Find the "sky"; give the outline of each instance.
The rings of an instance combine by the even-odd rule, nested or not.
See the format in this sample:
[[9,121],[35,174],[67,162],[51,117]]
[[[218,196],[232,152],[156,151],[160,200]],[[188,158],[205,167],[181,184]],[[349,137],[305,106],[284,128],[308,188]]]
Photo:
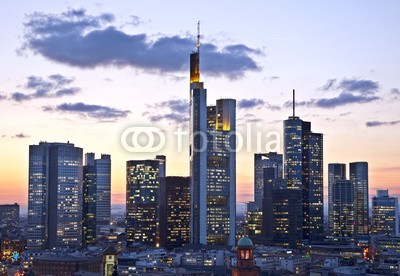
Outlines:
[[[112,204],[123,204],[125,196],[125,165],[127,160],[149,159],[160,153],[167,156],[167,175],[189,175],[188,138],[176,133],[188,131],[189,55],[196,48],[197,22],[201,21],[201,79],[208,91],[208,105],[220,98],[233,98],[237,100],[237,128],[244,141],[237,154],[237,203],[253,200],[253,153],[265,151],[282,151],[283,120],[291,115],[292,89],[296,89],[296,115],[312,123],[312,131],[324,134],[324,185],[327,198],[327,163],[362,161],[369,162],[369,195],[374,195],[377,189],[389,189],[391,194],[400,196],[400,66],[400,38],[398,34],[400,6],[398,1],[253,1],[203,1],[199,2],[167,1],[124,1],[3,1],[0,5],[0,23],[2,27],[0,49],[0,204],[17,202],[26,208],[28,187],[28,147],[41,141],[73,143],[88,152],[112,154]],[[157,151],[139,152],[130,141],[134,132],[153,131]],[[149,137],[139,134],[139,146],[147,145]]]

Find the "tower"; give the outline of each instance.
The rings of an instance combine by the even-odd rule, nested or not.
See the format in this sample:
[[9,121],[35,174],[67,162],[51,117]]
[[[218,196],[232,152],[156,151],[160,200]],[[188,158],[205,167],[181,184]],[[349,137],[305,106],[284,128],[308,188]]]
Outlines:
[[368,162],[354,162],[350,164],[350,179],[353,184],[354,190],[354,201],[355,223],[355,236],[360,236],[369,235],[369,205],[368,188],[369,190],[368,181]]
[[259,268],[254,266],[253,245],[252,241],[248,238],[247,237],[243,237],[238,241],[237,248],[237,258],[236,256],[237,263],[235,267],[232,267],[232,275],[235,276],[256,276],[260,275],[260,270]]
[[346,164],[332,163],[333,164],[328,164],[328,215],[329,229],[332,234],[333,230],[333,223],[334,225],[333,218],[333,187],[337,179],[338,180],[345,180],[346,178]]
[[28,222],[27,245],[27,249],[42,249],[58,247],[79,247],[82,242],[82,184],[83,180],[82,165],[82,148],[75,147],[72,143],[54,143],[40,142],[39,145],[29,145],[29,187],[28,210]]
[[298,189],[302,190],[303,227],[303,239],[313,241],[321,239],[323,234],[323,135],[319,133],[315,133],[311,131],[311,123],[302,120],[295,116],[295,92],[293,89],[293,115],[284,121],[284,176],[287,182],[288,189]]
[[399,224],[398,198],[389,196],[389,190],[377,190],[377,195],[372,198],[372,214],[371,235],[384,235],[399,236]]
[[332,216],[332,235],[336,238],[342,239],[353,240],[354,236],[354,190],[352,181],[341,179],[337,179],[333,184],[331,188],[332,192],[331,196],[332,204],[331,208]]
[[156,159],[150,160],[132,160],[127,162],[126,210],[126,232],[128,246],[136,242],[156,247],[160,246],[160,184],[165,177],[165,165],[166,161],[165,156],[156,156]]

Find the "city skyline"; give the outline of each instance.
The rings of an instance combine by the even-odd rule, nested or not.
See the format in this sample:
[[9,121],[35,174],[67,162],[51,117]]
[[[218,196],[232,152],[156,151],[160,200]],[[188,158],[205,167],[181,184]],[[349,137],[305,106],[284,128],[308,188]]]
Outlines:
[[[296,87],[298,102],[296,113],[303,119],[313,122],[313,128],[324,134],[324,202],[327,202],[327,163],[365,161],[369,162],[369,195],[374,195],[376,189],[389,188],[394,196],[400,194],[399,182],[400,162],[396,157],[400,152],[396,139],[400,134],[397,126],[400,115],[395,111],[400,95],[396,64],[400,57],[394,48],[398,39],[390,36],[390,27],[400,19],[386,15],[399,12],[399,5],[393,2],[387,6],[369,4],[364,12],[357,15],[360,23],[351,20],[358,4],[343,4],[335,7],[333,14],[342,12],[343,24],[332,20],[331,14],[324,20],[316,14],[333,7],[328,4],[317,4],[307,11],[304,7],[290,23],[298,22],[299,26],[282,24],[285,18],[294,14],[290,8],[281,20],[273,16],[269,19],[243,17],[248,20],[241,26],[229,17],[220,22],[213,10],[203,19],[185,15],[183,22],[175,20],[163,27],[164,15],[146,8],[147,4],[142,4],[136,12],[130,8],[126,11],[121,10],[127,3],[112,7],[107,4],[81,6],[73,11],[73,1],[66,6],[55,4],[27,4],[22,9],[9,5],[10,12],[0,21],[11,30],[5,33],[8,42],[0,46],[2,59],[13,67],[0,69],[0,111],[3,118],[0,139],[1,158],[0,203],[18,203],[27,208],[28,162],[26,154],[29,145],[40,141],[57,142],[70,141],[87,152],[109,153],[113,156],[112,171],[113,204],[124,203],[125,175],[125,161],[133,159],[147,159],[155,154],[133,154],[124,150],[120,142],[121,133],[129,126],[156,126],[165,131],[170,142],[166,148],[156,153],[166,155],[168,159],[167,175],[189,176],[189,158],[187,140],[179,153],[175,151],[172,133],[178,125],[188,123],[187,67],[189,63],[188,54],[195,49],[195,24],[198,19],[202,22],[202,39],[205,50],[202,60],[224,58],[232,65],[244,65],[243,69],[216,68],[206,63],[202,79],[206,82],[210,97],[208,104],[219,98],[235,98],[238,102],[238,132],[245,132],[247,123],[264,134],[276,130],[281,136],[281,146],[277,151],[283,153],[283,120],[291,114],[291,90]],[[163,55],[151,66],[121,56],[120,65],[108,63],[101,50],[92,65],[83,60],[70,60],[66,57],[55,57],[49,44],[41,44],[42,48],[35,48],[43,34],[46,20],[62,13],[61,20],[92,24],[81,31],[106,30],[107,24],[128,35],[145,34],[150,42],[162,38],[171,39],[176,35],[183,58],[181,65],[185,69],[169,68],[164,63],[168,61]],[[253,154],[259,152],[254,145],[251,149],[237,152],[237,203],[253,201]],[[268,14],[285,7],[270,3],[264,4]],[[265,34],[246,32],[255,29],[260,23],[267,26]],[[368,27],[377,39],[369,46],[365,31]],[[230,15],[239,14],[239,5],[227,8]],[[379,53],[373,52],[378,40],[382,43]],[[314,20],[321,20],[321,26],[310,28]],[[239,45],[221,52],[212,45],[220,48]],[[346,41],[346,48],[334,49]],[[307,49],[309,45],[317,42],[318,47]],[[337,39],[332,45],[324,42],[325,37],[330,42]],[[259,14],[254,7],[248,7],[253,13]],[[341,62],[333,60],[339,53]],[[385,25],[389,32],[380,32]],[[371,13],[373,20],[364,17]],[[386,19],[378,22],[383,13]],[[343,29],[347,23],[351,30]],[[330,23],[334,23],[334,28],[329,28]],[[169,54],[163,50],[159,54]],[[142,95],[155,95],[149,98]]]

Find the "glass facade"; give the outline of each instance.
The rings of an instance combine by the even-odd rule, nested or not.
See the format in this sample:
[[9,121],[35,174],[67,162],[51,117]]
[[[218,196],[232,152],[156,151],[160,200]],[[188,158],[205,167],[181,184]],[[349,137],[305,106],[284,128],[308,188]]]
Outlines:
[[0,205],[0,229],[1,227],[10,226],[19,226],[19,216],[20,208],[19,204],[15,203],[16,204],[8,204]]
[[368,162],[354,162],[350,164],[350,180],[352,181],[354,188],[354,195],[355,199],[354,203],[355,221],[355,236],[369,235],[369,214],[368,181]]
[[398,218],[399,220],[398,205],[398,198],[389,196],[388,190],[377,190],[377,196],[372,197],[372,214],[371,235],[384,235],[399,236],[399,225]]
[[37,145],[31,145],[29,149],[29,186],[28,209],[28,230],[27,245],[28,249],[40,249],[58,247],[77,247],[81,245],[82,241],[82,195],[83,191],[82,186],[83,179],[82,164],[82,150],[69,143],[52,143],[42,142]]
[[164,156],[157,156],[156,160],[141,160],[127,161],[126,218],[126,232],[128,245],[137,242],[151,246],[159,247],[160,243],[160,183],[165,176],[165,165],[166,161]]
[[342,239],[353,240],[354,236],[354,188],[352,182],[349,180],[337,179],[334,183],[331,188],[332,192],[332,208],[331,206],[332,214],[332,234],[335,238]]
[[333,200],[332,202],[333,196],[333,186],[338,179],[345,180],[346,178],[346,164],[332,163],[333,164],[328,164],[328,217],[329,229],[332,234],[333,230]]
[[283,178],[283,158],[282,154],[278,154],[275,152],[271,152],[267,153],[262,153],[254,154],[254,200],[256,206],[260,211],[262,208],[262,201],[264,197],[264,168],[274,168],[274,175],[273,179]]

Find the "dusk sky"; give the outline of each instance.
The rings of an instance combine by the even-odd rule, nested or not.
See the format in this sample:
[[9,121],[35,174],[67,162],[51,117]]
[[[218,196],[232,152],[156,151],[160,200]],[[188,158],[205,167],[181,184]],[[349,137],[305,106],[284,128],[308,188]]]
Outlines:
[[[208,105],[220,98],[233,98],[237,100],[237,124],[239,133],[244,137],[244,145],[237,155],[237,203],[253,200],[253,153],[276,149],[282,153],[283,120],[291,115],[292,89],[296,89],[296,115],[312,123],[312,131],[324,134],[324,185],[326,199],[328,163],[337,162],[368,161],[369,167],[370,197],[379,188],[389,188],[392,195],[400,195],[400,15],[400,1],[394,1],[134,1],[97,1],[91,4],[81,1],[2,1],[0,23],[2,27],[0,49],[0,204],[17,202],[26,208],[28,189],[28,147],[41,141],[73,143],[88,152],[112,154],[112,191],[114,204],[123,204],[125,199],[125,168],[127,160],[154,158],[156,154],[167,155],[167,175],[189,176],[188,136],[184,137],[181,152],[174,132],[180,127],[187,131],[189,90],[189,55],[196,47],[197,21],[201,21],[201,79],[208,91]],[[166,144],[158,153],[131,153],[121,145],[121,136],[128,127],[157,127],[165,133]],[[261,149],[257,148],[257,135],[261,135]]]

